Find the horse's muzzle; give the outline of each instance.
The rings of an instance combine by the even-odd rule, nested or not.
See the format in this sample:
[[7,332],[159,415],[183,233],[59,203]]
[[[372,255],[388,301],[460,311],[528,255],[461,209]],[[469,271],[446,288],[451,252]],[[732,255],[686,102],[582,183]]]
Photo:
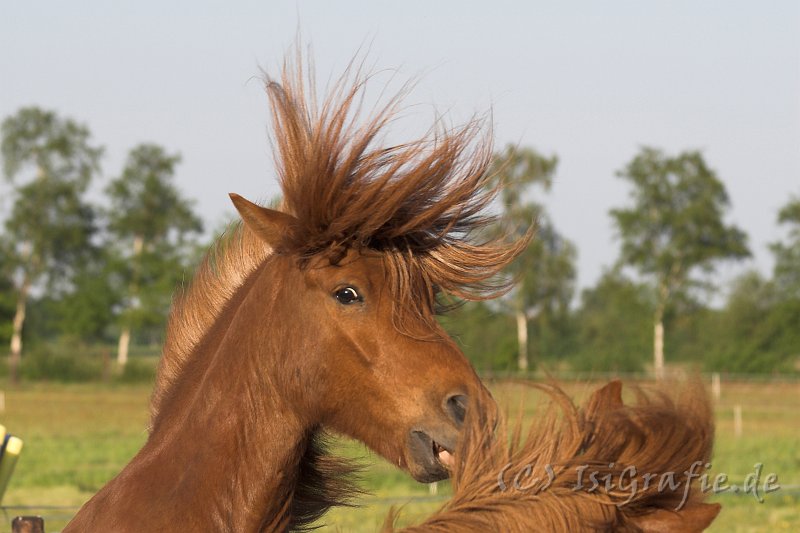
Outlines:
[[449,469],[452,464],[457,435],[455,430],[437,432],[435,437],[422,430],[412,430],[408,436],[409,458],[408,465],[410,474],[418,481],[427,483],[442,480],[449,477]]

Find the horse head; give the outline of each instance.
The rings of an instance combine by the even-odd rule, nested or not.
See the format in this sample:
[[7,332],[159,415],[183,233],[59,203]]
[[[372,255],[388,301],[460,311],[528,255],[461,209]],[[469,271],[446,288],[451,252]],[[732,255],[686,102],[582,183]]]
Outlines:
[[[269,364],[281,366],[283,394],[291,396],[297,409],[307,416],[309,425],[319,424],[361,441],[391,462],[407,470],[417,481],[430,482],[447,477],[460,431],[468,409],[474,409],[482,417],[492,416],[495,403],[460,350],[434,318],[434,309],[404,309],[397,304],[408,299],[397,290],[419,291],[422,280],[409,279],[404,287],[392,282],[392,258],[380,250],[351,248],[332,257],[330,252],[304,258],[288,246],[299,223],[294,216],[253,204],[238,195],[230,195],[245,224],[273,250],[274,258],[268,263],[250,291],[274,303],[271,312],[279,314],[286,326],[302,333],[303,349]],[[276,289],[271,281],[282,280]],[[265,336],[276,332],[264,329]],[[398,323],[398,316],[403,318],[402,328]]]

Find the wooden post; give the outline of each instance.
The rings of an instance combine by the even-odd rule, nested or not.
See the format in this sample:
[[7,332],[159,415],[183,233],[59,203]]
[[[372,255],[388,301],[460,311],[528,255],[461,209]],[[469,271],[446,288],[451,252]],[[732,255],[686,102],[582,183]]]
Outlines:
[[528,345],[527,316],[524,311],[517,311],[516,314],[518,342],[518,369],[522,372],[527,372],[529,368]]
[[106,383],[110,381],[111,375],[111,367],[110,354],[108,348],[103,348],[101,353],[102,361],[102,381]]
[[44,521],[42,517],[36,516],[17,516],[12,521],[12,533],[44,533]]
[[721,396],[721,389],[720,374],[716,372],[712,373],[712,378],[711,387],[713,396],[715,400],[719,401]]

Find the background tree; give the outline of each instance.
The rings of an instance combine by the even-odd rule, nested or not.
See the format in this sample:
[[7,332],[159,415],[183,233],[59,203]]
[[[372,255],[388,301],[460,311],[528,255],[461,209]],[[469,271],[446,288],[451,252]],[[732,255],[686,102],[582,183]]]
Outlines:
[[776,302],[775,285],[756,271],[749,271],[734,279],[724,308],[717,313],[714,321],[706,326],[716,333],[707,353],[706,366],[711,370],[719,371],[750,372],[771,371],[775,362],[771,355],[769,318],[775,308]]
[[[569,335],[570,311],[569,307],[575,291],[577,250],[571,242],[558,233],[546,214],[542,212],[538,219],[536,235],[530,245],[520,257],[514,268],[518,270],[518,285],[512,297],[515,306],[514,310],[518,327],[519,353],[523,355],[519,361],[518,368],[525,371],[531,365],[529,359],[533,356],[535,360],[541,362],[542,358],[564,353],[560,342]],[[528,338],[527,331],[532,333],[533,342]]]
[[190,253],[190,235],[202,232],[202,222],[194,212],[190,201],[184,198],[172,182],[180,156],[176,154],[168,154],[162,147],[152,144],[142,144],[131,150],[121,175],[109,185],[107,192],[111,200],[111,207],[108,213],[110,235],[118,247],[114,270],[117,274],[119,283],[125,284],[125,298],[119,318],[120,330],[117,358],[119,365],[127,363],[132,327],[163,326],[166,317],[173,289],[182,278]]
[[788,228],[787,240],[770,245],[775,259],[772,281],[765,279],[757,272],[749,272],[736,279],[725,308],[720,316],[720,330],[723,334],[710,351],[709,368],[737,372],[787,372],[796,371],[800,362],[800,198],[795,197],[779,210],[777,223]]
[[516,324],[514,316],[504,312],[491,303],[479,302],[467,302],[440,317],[440,322],[461,348],[466,356],[480,373],[488,374],[493,371],[511,371],[517,368],[517,359]]
[[80,343],[104,343],[108,341],[109,330],[115,319],[114,310],[122,297],[114,286],[111,258],[107,249],[103,247],[93,249],[87,252],[87,260],[74,272],[69,289],[58,294],[47,302],[51,317],[50,322],[59,335]]
[[6,221],[9,261],[15,282],[16,302],[10,344],[10,369],[12,381],[17,380],[17,369],[22,348],[22,335],[27,303],[32,289],[38,282],[47,282],[50,289],[66,279],[87,250],[94,230],[94,212],[82,198],[92,178],[98,171],[102,149],[91,145],[89,129],[69,119],[62,119],[53,112],[31,107],[22,109],[4,121],[1,125],[3,166],[6,179],[12,184],[14,201],[11,214]]
[[662,378],[664,370],[664,314],[668,305],[676,295],[699,283],[696,274],[700,271],[711,273],[717,261],[725,259],[739,259],[749,255],[745,232],[732,225],[726,225],[722,219],[730,203],[724,185],[707,165],[699,151],[686,151],[672,158],[655,149],[644,148],[618,175],[632,186],[631,195],[632,205],[626,208],[612,210],[611,214],[622,243],[621,261],[634,267],[652,283],[656,297],[653,319],[654,341],[654,370],[657,378]]
[[786,242],[777,242],[770,246],[775,258],[774,274],[775,282],[783,296],[800,299],[800,198],[793,198],[784,206],[780,210],[778,216],[778,223],[788,228],[788,238]]
[[10,261],[9,244],[0,236],[0,345],[9,343],[12,335],[12,320],[15,312],[14,291]]
[[530,195],[535,185],[546,191],[551,187],[557,163],[557,157],[545,158],[532,149],[510,145],[503,151],[496,154],[490,171],[494,176],[494,180],[505,184],[499,195],[500,204],[503,211],[502,227],[497,228],[499,233],[525,232],[532,223],[537,223],[537,235],[529,247],[509,268],[509,272],[518,279],[517,285],[506,300],[512,309],[517,325],[518,355],[517,368],[525,372],[530,367],[528,326],[531,320],[535,321],[540,335],[552,328],[555,323],[564,318],[574,289],[575,273],[574,263],[576,254],[574,246],[559,234],[547,217],[543,205],[531,199]]
[[592,371],[611,371],[634,372],[641,371],[643,364],[652,345],[649,330],[653,309],[651,291],[644,285],[634,282],[622,275],[619,270],[611,270],[602,276],[595,287],[585,289],[581,296],[581,304],[576,313],[578,348],[572,363],[576,369]]

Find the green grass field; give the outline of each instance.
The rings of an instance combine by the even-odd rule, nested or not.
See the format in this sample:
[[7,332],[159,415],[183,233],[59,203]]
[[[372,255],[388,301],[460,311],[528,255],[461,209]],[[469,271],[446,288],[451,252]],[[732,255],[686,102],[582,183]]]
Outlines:
[[[6,508],[5,525],[17,514],[43,514],[48,532],[58,531],[81,504],[125,465],[145,440],[149,386],[28,385],[5,391],[5,412],[0,413],[0,422],[25,441],[25,446],[3,503]],[[749,495],[720,494],[714,498],[723,504],[723,511],[714,526],[713,531],[800,531],[800,384],[724,384],[722,388],[722,397],[716,406],[717,440],[712,473],[728,473],[731,483],[741,483],[756,463],[764,463],[762,481],[767,473],[775,472],[782,489],[766,495],[762,504]],[[331,529],[349,532],[375,532],[392,506],[401,508],[400,523],[414,523],[434,511],[447,498],[447,483],[439,483],[438,494],[432,495],[428,486],[418,484],[356,443],[342,441],[336,445],[341,453],[362,458],[365,468],[363,485],[370,493],[359,508],[333,510],[324,520]],[[494,387],[495,397],[514,406],[519,404],[519,390],[507,385]],[[736,404],[742,405],[743,435],[734,437],[733,410]],[[49,506],[66,508],[19,509],[14,506]],[[583,387],[569,386],[569,390],[579,396]],[[0,532],[11,529],[0,526]]]

